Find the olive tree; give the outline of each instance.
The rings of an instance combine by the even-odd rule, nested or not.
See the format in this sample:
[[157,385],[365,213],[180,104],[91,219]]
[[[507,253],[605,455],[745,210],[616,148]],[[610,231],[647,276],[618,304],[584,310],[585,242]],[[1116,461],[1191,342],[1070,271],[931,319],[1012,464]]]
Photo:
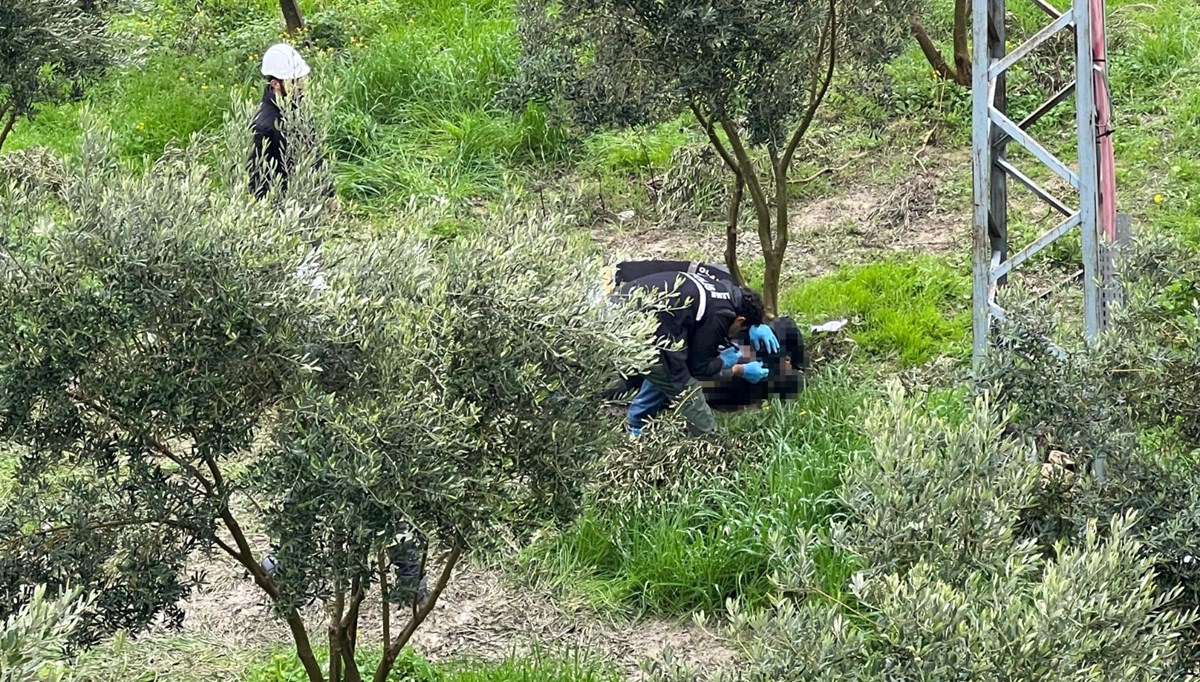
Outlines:
[[102,9],[97,3],[56,0],[8,0],[0,5],[0,82],[0,149],[20,117],[33,117],[40,105],[64,101],[80,95],[83,87],[101,74],[111,61],[111,46],[101,14]]
[[[891,383],[886,398],[873,406],[864,425],[872,446],[852,458],[839,496],[845,511],[826,541],[806,530],[780,554],[780,590],[789,596],[769,611],[734,610],[731,629],[751,658],[749,680],[967,680],[1128,681],[1188,679],[1177,672],[1185,632],[1197,622],[1196,612],[1168,609],[1181,592],[1178,587],[1160,589],[1155,583],[1155,563],[1135,533],[1136,512],[1089,519],[1074,536],[1062,538],[1048,553],[1034,538],[1025,537],[1022,517],[1047,484],[1028,444],[1004,434],[1007,418],[988,395],[980,398],[961,424],[935,412],[920,400],[906,397],[896,381]],[[859,569],[845,586],[851,599],[826,599],[814,558],[822,542],[851,557]]]
[[[205,166],[202,144],[174,151],[146,172],[130,175],[117,165],[106,136],[88,132],[79,158],[56,189],[1,193],[0,434],[19,454],[19,488],[0,509],[0,612],[21,605],[28,584],[85,585],[96,592],[83,642],[119,627],[139,629],[158,616],[181,617],[177,605],[196,581],[186,570],[193,551],[223,554],[245,569],[288,626],[310,681],[362,680],[356,655],[359,615],[371,592],[380,595],[384,657],[368,677],[385,681],[396,657],[434,607],[465,551],[574,514],[587,467],[616,433],[596,404],[615,372],[634,370],[652,360],[651,320],[608,304],[585,285],[601,266],[555,224],[516,217],[449,245],[429,242],[419,230],[395,224],[380,239],[329,246],[319,273],[306,268],[311,234],[353,230],[320,213],[323,196],[297,197],[298,188],[321,183],[290,182],[287,201],[252,203],[244,189],[244,143],[224,175]],[[321,605],[330,657],[327,668],[316,659],[313,602]],[[256,528],[266,530],[271,546],[254,542]],[[230,135],[246,135],[236,119]],[[293,173],[316,173],[312,164]]]
[[727,227],[726,262],[737,278],[742,279],[736,251],[740,210],[747,195],[765,263],[764,304],[775,312],[784,256],[789,243],[789,175],[799,149],[831,87],[840,61],[870,63],[883,57],[898,43],[906,10],[919,0],[564,0],[552,2],[524,0],[519,3],[523,44],[521,94],[541,99],[586,125],[631,125],[673,118],[687,109],[728,170],[730,182]]

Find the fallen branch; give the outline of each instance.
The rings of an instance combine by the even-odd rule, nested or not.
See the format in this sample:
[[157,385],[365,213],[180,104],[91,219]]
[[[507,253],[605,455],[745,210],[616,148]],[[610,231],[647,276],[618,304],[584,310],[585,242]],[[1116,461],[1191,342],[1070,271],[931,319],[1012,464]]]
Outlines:
[[823,168],[812,175],[802,179],[794,180],[790,180],[788,184],[798,184],[800,185],[809,183],[825,175],[830,174],[844,170],[858,160],[868,155],[864,152],[851,158],[850,160],[840,166]]

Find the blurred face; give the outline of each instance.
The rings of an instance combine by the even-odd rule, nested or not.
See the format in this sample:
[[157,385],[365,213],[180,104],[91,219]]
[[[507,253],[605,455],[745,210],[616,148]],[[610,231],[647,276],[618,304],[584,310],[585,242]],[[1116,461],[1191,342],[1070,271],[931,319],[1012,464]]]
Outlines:
[[279,95],[286,96],[290,95],[299,96],[303,94],[305,79],[282,79],[272,78],[270,84],[273,90]]

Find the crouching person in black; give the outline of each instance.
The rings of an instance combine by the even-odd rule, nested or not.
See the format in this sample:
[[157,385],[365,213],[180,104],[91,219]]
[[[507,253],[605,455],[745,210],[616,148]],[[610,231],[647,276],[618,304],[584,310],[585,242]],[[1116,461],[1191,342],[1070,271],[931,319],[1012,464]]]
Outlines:
[[[757,406],[772,396],[786,399],[795,398],[803,387],[803,372],[809,367],[803,337],[794,320],[784,317],[756,327],[745,324],[731,344],[740,346],[742,356],[734,367],[702,383],[705,400],[708,406],[717,411],[734,411],[747,407]],[[729,287],[738,287],[729,271],[723,266],[693,261],[647,260],[622,262],[612,268],[608,285],[611,290],[641,277],[664,272],[696,274],[716,280]],[[669,402],[668,397],[651,383],[636,377],[622,382],[609,394],[614,399],[637,390],[628,411],[627,422],[633,433],[640,433],[641,424],[659,413]],[[749,381],[739,366],[752,362],[763,365],[768,373],[765,381]]]
[[612,296],[619,301],[629,302],[645,296],[638,304],[654,304],[658,321],[656,340],[662,345],[658,361],[645,375],[630,382],[634,386],[640,385],[640,391],[627,412],[628,425],[634,434],[639,434],[645,420],[668,402],[681,400],[680,409],[692,435],[705,435],[717,431],[715,419],[698,382],[741,377],[754,384],[767,377],[768,371],[760,362],[739,363],[742,354],[740,348],[728,341],[741,335],[744,329],[762,326],[763,309],[761,299],[754,292],[700,274],[672,271],[649,274],[620,285]]

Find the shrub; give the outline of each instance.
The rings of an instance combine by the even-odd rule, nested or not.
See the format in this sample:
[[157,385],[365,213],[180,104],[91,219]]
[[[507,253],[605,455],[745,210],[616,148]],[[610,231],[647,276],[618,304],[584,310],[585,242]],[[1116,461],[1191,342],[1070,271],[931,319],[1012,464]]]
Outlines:
[[[651,320],[595,296],[586,283],[599,280],[600,263],[554,222],[521,218],[514,210],[504,221],[435,248],[403,224],[374,242],[337,244],[312,253],[313,239],[338,233],[346,219],[324,211],[316,157],[302,154],[285,190],[268,202],[252,203],[245,188],[247,130],[231,117],[228,156],[219,173],[205,164],[203,144],[172,151],[152,168],[132,176],[122,170],[105,135],[88,134],[78,165],[69,168],[59,197],[0,194],[6,229],[0,299],[9,311],[0,329],[0,436],[24,450],[17,476],[26,484],[0,511],[0,531],[14,546],[0,557],[0,609],[19,604],[23,584],[86,584],[99,590],[89,640],[118,627],[141,628],[162,611],[179,619],[175,605],[191,587],[183,568],[191,550],[221,551],[247,570],[288,624],[309,680],[324,680],[301,609],[316,599],[331,614],[328,679],[357,681],[356,637],[360,606],[376,590],[385,616],[398,615],[373,678],[380,682],[434,604],[465,550],[573,516],[588,464],[602,452],[614,430],[596,404],[615,372],[635,370],[652,360]],[[245,516],[254,514],[269,532],[273,552],[268,561],[243,529]]]
[[874,572],[906,574],[920,562],[944,571],[935,577],[958,585],[967,574],[999,568],[1017,541],[1014,519],[1035,502],[1039,473],[1031,451],[1002,436],[1004,416],[998,418],[989,402],[982,400],[966,421],[956,426],[943,417],[926,414],[906,402],[893,384],[888,403],[872,412],[864,425],[872,446],[850,462],[841,497],[848,516],[839,529],[840,542]]
[[[1012,427],[1044,448],[1064,451],[1079,473],[1099,461],[1105,480],[1080,475],[1054,481],[1040,493],[1037,507],[1025,514],[1026,532],[1048,548],[1061,540],[1080,536],[1093,519],[1103,524],[1114,516],[1136,511],[1138,518],[1132,529],[1141,543],[1142,557],[1153,562],[1159,587],[1174,596],[1168,607],[1186,614],[1200,606],[1200,546],[1195,539],[1200,531],[1200,481],[1188,456],[1200,443],[1200,381],[1200,325],[1196,320],[1195,253],[1162,235],[1141,234],[1137,248],[1120,258],[1125,302],[1114,311],[1112,326],[1092,348],[1050,350],[1046,338],[1062,336],[1039,306],[1019,299],[1009,323],[1001,328],[1000,352],[992,353],[984,379],[999,388],[1017,409]],[[1193,646],[1188,649],[1189,666],[1200,662],[1200,652]]]
[[[1005,423],[986,397],[980,399],[967,422],[957,429],[925,416],[922,401],[907,401],[894,383],[887,401],[874,409],[868,421],[873,453],[848,470],[843,495],[848,511],[834,542],[840,550],[855,553],[865,568],[849,581],[853,599],[832,606],[811,600],[783,599],[772,612],[736,612],[732,628],[753,662],[751,677],[757,680],[947,680],[1162,680],[1172,675],[1181,642],[1180,631],[1196,621],[1195,615],[1163,609],[1179,591],[1159,592],[1154,585],[1153,563],[1133,536],[1133,516],[1115,516],[1104,534],[1091,522],[1076,544],[1058,543],[1052,556],[1044,557],[1036,541],[1019,536],[1022,507],[1034,499],[1038,470],[1017,439],[999,437]],[[800,595],[817,593],[811,556],[816,540],[803,537],[790,555],[780,583]]]
[[45,682],[57,682],[62,678],[61,671],[47,667],[64,659],[68,641],[81,622],[90,598],[84,598],[78,589],[69,590],[55,598],[48,597],[46,586],[38,585],[28,592],[22,608],[5,618],[0,629],[0,682],[28,682],[36,679]]
[[43,192],[57,193],[61,188],[64,171],[62,161],[45,147],[31,147],[0,156],[0,183],[7,184],[11,183],[17,190],[30,193]]

